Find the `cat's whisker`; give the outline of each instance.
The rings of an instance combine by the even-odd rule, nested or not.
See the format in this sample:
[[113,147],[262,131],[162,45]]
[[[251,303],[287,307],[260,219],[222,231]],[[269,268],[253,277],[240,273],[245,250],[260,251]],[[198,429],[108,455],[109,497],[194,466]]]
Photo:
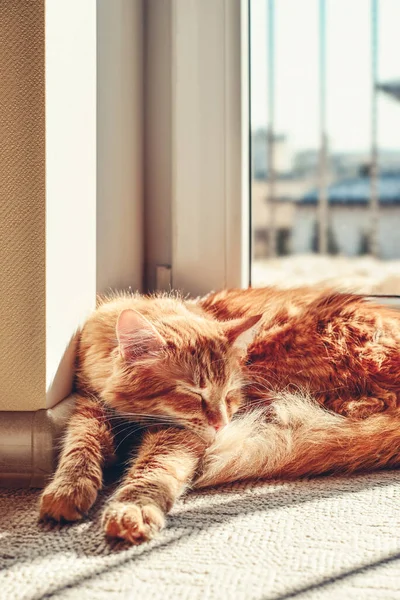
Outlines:
[[133,431],[129,431],[127,435],[120,441],[115,449],[115,451],[116,453],[126,439],[128,439],[129,436],[134,433],[136,434],[141,431],[147,429],[147,426],[140,426]]
[[126,431],[130,431],[134,433],[140,430],[144,430],[149,429],[150,426],[157,427],[168,428],[172,427],[170,423],[155,422],[151,424],[145,423],[139,424],[141,423],[124,424],[119,427],[117,426],[112,428],[112,433],[116,436],[120,436],[122,432]]
[[279,383],[280,381],[278,377],[270,373],[271,369],[266,368],[265,366],[266,375],[259,375],[255,373],[253,375],[253,372],[250,378],[249,376],[248,383],[244,384],[246,385],[254,385],[260,379],[263,383],[266,382],[266,378],[271,379],[278,382]]
[[143,420],[143,419],[163,421],[164,422],[172,422],[176,420],[173,416],[162,415],[142,413],[131,413],[125,412],[127,413],[120,413],[119,415],[115,415],[105,416],[105,420],[127,420],[127,417],[135,418]]
[[265,383],[255,383],[254,385],[250,384],[246,387],[250,387],[253,389],[257,392],[264,392],[268,394],[273,393],[277,390],[274,387]]
[[[115,437],[117,439],[122,435],[125,433],[127,433],[127,437],[132,434],[132,435],[136,433],[137,431],[137,429],[125,428],[127,429],[123,429],[118,432]],[[116,449],[117,450],[119,446],[117,446]]]
[[[130,431],[118,444],[115,449],[116,454],[117,453],[119,449],[124,442],[133,432]],[[137,433],[137,431],[134,432]]]
[[243,407],[244,410],[247,411],[247,409],[256,407],[261,406],[268,406],[268,403],[266,399],[261,399],[254,401],[246,402]]
[[172,424],[176,422],[176,420],[174,419],[165,419],[154,417],[156,418],[152,418],[146,417],[138,416],[134,418],[122,419],[118,419],[126,423],[148,423],[149,425],[155,422],[159,423],[168,424]]

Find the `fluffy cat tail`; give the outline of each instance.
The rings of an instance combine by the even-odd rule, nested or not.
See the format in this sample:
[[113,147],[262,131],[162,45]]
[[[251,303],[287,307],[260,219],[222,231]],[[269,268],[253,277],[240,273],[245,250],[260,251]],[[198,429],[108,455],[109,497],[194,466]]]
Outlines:
[[254,409],[231,423],[218,433],[215,441],[206,452],[201,473],[195,483],[195,487],[201,487],[239,480],[257,478],[291,478],[337,472],[350,472],[400,466],[400,411],[373,415],[364,420],[352,420],[326,410],[307,395],[286,393],[280,393],[268,408]]

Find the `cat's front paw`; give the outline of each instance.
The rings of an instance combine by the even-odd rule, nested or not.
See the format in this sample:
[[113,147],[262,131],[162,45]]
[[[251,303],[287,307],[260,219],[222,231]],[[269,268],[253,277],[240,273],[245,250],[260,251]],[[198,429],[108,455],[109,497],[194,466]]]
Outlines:
[[46,487],[40,501],[40,519],[43,520],[51,519],[59,522],[80,520],[88,511],[94,503],[97,497],[97,489],[91,480],[84,479],[73,482],[62,482],[55,480]]
[[106,508],[103,515],[103,526],[107,536],[113,538],[123,539],[133,544],[139,544],[151,539],[164,527],[165,521],[164,515],[160,508],[153,504],[146,504],[141,506],[133,503],[113,501]]

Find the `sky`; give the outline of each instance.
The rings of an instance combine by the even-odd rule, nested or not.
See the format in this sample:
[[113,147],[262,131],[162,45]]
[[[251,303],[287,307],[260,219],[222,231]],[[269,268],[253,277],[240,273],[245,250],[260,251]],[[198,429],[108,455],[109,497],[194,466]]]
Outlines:
[[[327,106],[327,125],[330,151],[339,152],[366,151],[371,144],[371,0],[326,0],[326,35],[327,53],[326,72]],[[275,0],[275,129],[277,133],[287,134],[288,144],[293,151],[319,147],[319,0]],[[251,46],[251,72],[252,84],[251,105],[253,129],[266,126],[268,113],[267,94],[267,50],[266,41],[268,0],[250,0]],[[379,0],[378,35],[378,80],[382,82],[400,78],[400,0]],[[380,148],[400,150],[400,104],[380,91],[378,103],[378,143]]]

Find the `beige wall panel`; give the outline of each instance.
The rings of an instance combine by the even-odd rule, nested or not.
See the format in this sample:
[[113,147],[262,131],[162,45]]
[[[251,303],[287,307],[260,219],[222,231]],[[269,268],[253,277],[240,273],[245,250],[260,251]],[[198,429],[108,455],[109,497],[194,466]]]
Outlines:
[[43,407],[45,400],[45,98],[44,65],[44,3],[40,1],[0,0],[0,410],[35,410]]

